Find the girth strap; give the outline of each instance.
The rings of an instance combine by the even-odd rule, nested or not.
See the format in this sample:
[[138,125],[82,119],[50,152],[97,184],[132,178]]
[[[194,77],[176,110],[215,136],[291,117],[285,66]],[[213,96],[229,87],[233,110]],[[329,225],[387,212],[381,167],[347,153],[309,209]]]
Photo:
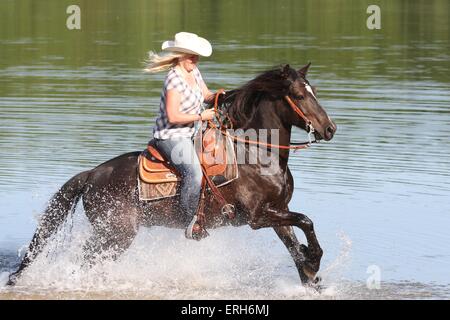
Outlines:
[[[218,201],[222,208],[222,213],[227,215],[229,219],[234,219],[235,215],[234,206],[232,210],[228,207],[232,206],[228,203],[214,183],[209,177],[207,174],[205,167],[202,164],[201,166],[203,173],[203,175],[205,179],[207,184],[210,188],[214,198]],[[225,209],[223,208],[228,208],[229,210]]]

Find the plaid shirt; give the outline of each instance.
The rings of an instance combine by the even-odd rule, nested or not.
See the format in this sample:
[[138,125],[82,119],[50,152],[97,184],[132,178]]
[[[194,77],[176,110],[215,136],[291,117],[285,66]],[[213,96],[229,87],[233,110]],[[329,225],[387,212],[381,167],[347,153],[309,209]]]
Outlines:
[[174,137],[192,137],[195,130],[194,123],[176,124],[170,123],[167,116],[166,99],[168,90],[175,89],[181,94],[181,102],[179,108],[179,112],[187,114],[199,114],[204,100],[201,88],[203,83],[203,79],[199,70],[196,68],[192,71],[196,80],[197,85],[194,89],[187,83],[176,68],[172,68],[168,73],[165,79],[164,86],[161,94],[160,107],[160,115],[156,120],[156,124],[153,129],[153,137],[160,139],[166,139]]

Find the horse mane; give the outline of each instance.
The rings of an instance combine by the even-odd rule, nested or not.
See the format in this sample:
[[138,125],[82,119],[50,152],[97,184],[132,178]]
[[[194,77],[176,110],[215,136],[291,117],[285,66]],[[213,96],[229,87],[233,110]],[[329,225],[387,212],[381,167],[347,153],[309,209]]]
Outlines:
[[298,76],[297,72],[288,65],[284,65],[265,72],[245,84],[239,88],[234,90],[228,91],[226,95],[222,101],[222,105],[228,115],[234,124],[244,124],[251,120],[256,111],[259,104],[264,100],[275,100],[280,98],[288,93],[291,82],[289,79],[295,80]]

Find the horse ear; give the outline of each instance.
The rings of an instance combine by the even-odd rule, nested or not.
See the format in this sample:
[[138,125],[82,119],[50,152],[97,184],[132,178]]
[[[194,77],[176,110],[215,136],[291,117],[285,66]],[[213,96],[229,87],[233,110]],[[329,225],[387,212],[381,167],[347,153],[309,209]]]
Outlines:
[[289,64],[287,64],[283,66],[282,71],[282,76],[285,80],[286,79],[288,78],[290,69],[291,69]]
[[298,71],[299,74],[304,78],[306,77],[308,70],[311,64],[311,62],[308,63],[308,64],[304,66],[299,70]]

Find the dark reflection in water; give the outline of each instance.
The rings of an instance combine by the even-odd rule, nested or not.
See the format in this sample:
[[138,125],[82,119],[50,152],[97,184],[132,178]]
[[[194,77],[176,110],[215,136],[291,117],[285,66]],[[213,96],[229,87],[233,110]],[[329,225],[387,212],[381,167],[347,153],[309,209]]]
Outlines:
[[[53,192],[72,175],[122,153],[142,149],[150,137],[152,125],[158,109],[159,95],[164,75],[145,75],[140,70],[147,50],[157,50],[160,42],[182,29],[199,33],[212,41],[215,51],[211,58],[201,60],[200,67],[210,88],[236,88],[257,74],[285,61],[296,67],[312,61],[309,80],[319,88],[319,100],[339,126],[334,140],[291,155],[290,164],[297,185],[290,209],[304,212],[312,218],[325,251],[324,270],[340,257],[341,234],[351,242],[348,259],[341,266],[343,274],[351,281],[349,292],[358,292],[363,299],[375,296],[357,288],[368,278],[367,268],[373,265],[380,267],[382,280],[388,283],[377,297],[390,298],[400,291],[403,298],[433,298],[448,297],[450,258],[449,235],[450,147],[450,53],[448,22],[449,3],[445,1],[379,1],[383,16],[382,30],[370,32],[365,26],[365,2],[322,1],[320,8],[311,1],[252,2],[220,1],[214,2],[192,1],[188,11],[175,2],[135,1],[124,3],[120,1],[79,1],[83,16],[82,30],[72,32],[65,28],[65,3],[58,1],[33,2],[21,0],[0,2],[0,271],[9,270],[18,260],[5,253],[15,251],[28,242],[36,225],[36,218]],[[305,140],[305,134],[297,129],[293,140]],[[267,231],[267,239],[275,239],[273,233]],[[299,11],[308,13],[299,20]],[[279,246],[280,255],[288,254]]]

